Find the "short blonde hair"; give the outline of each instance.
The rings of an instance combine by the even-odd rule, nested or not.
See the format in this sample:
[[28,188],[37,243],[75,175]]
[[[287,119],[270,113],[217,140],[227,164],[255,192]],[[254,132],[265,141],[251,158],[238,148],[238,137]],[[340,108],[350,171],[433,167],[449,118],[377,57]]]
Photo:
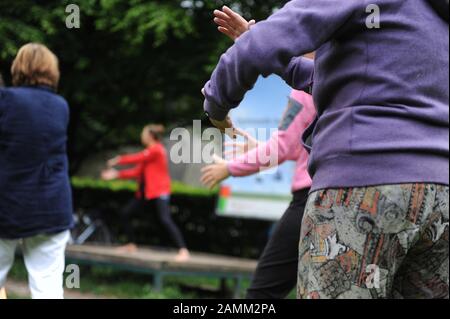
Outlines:
[[55,54],[49,50],[46,46],[36,43],[29,43],[20,48],[11,68],[12,80],[14,86],[20,86],[31,85],[29,86],[43,85],[48,86],[54,89],[57,89],[60,77],[59,62]]

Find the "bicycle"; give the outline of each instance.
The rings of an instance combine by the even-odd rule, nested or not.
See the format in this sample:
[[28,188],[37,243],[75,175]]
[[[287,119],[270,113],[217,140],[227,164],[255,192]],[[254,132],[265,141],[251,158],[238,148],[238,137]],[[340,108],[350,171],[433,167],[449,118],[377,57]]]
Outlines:
[[88,243],[92,243],[106,245],[112,245],[113,242],[111,232],[105,222],[102,220],[100,212],[95,210],[90,210],[86,211],[80,208],[74,215],[75,222],[75,226],[71,233],[71,239],[70,244],[77,245],[82,245]]

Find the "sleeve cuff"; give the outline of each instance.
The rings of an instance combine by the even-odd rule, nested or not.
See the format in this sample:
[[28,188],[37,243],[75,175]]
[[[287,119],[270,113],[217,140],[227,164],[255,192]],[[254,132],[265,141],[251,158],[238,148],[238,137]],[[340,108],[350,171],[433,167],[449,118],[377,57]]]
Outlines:
[[229,110],[222,108],[214,103],[205,99],[204,105],[204,109],[206,113],[207,112],[209,117],[214,120],[220,121],[225,120],[229,112]]
[[230,175],[230,176],[235,177],[237,177],[237,173],[236,175],[235,172],[236,174],[235,165],[231,162],[227,164],[227,169]]

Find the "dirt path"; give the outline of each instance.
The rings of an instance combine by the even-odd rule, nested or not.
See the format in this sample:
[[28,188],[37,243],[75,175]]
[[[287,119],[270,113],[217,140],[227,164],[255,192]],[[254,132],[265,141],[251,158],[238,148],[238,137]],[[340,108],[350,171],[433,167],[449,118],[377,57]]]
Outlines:
[[[30,298],[30,294],[27,283],[12,280],[8,280],[6,286],[7,294],[16,298]],[[82,293],[75,290],[69,290],[65,289],[65,298],[68,299],[114,299],[111,297],[102,296],[86,293]]]

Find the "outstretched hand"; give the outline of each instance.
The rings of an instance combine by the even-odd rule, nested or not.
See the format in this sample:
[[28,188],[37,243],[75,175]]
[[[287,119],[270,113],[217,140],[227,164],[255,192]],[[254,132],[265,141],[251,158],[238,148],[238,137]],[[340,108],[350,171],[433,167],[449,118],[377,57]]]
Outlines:
[[228,178],[230,174],[228,170],[228,165],[227,161],[221,158],[216,155],[214,155],[215,164],[209,165],[202,169],[202,175],[201,180],[202,184],[206,186],[211,189],[215,187],[224,180]]
[[235,139],[234,141],[225,143],[224,146],[227,148],[231,148],[224,152],[225,159],[234,159],[239,156],[245,154],[254,149],[259,145],[259,141],[255,138],[249,133],[241,129],[237,128],[234,131],[236,135],[244,137],[244,142],[237,142]]
[[102,179],[108,181],[116,179],[119,177],[119,173],[116,169],[110,168],[111,169],[107,169],[103,171],[102,171],[101,175]]
[[114,157],[116,158],[113,158],[107,161],[107,167],[110,168],[114,167],[114,166],[118,165],[119,161],[119,157]]
[[252,25],[256,24],[255,20],[248,21],[240,15],[225,5],[222,10],[215,10],[214,13],[215,16],[214,21],[218,26],[218,30],[230,38],[234,41],[238,38],[244,33],[248,31]]

